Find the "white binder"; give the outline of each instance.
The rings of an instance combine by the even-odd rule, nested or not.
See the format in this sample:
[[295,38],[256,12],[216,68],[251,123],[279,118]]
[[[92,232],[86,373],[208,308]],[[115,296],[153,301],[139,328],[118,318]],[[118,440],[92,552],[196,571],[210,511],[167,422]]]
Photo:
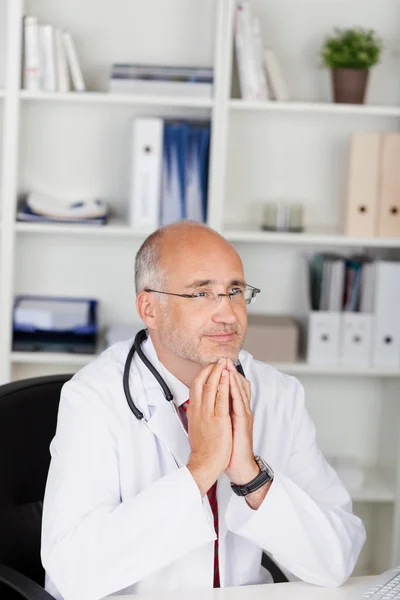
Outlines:
[[381,261],[377,261],[376,266],[375,305],[374,314],[375,312],[372,343],[372,361],[375,366],[387,366],[396,368],[400,366],[400,315],[399,311],[400,303],[400,263],[396,262]]
[[132,127],[132,154],[130,204],[129,219],[131,227],[136,231],[145,234],[151,233],[158,228],[160,219],[160,202],[163,147],[163,120],[158,118],[138,118],[133,120]]
[[362,367],[368,367],[370,363],[371,338],[373,314],[352,312],[344,312],[342,316],[342,335],[341,346],[339,354],[339,362],[343,365],[352,365]]
[[339,361],[339,355],[341,332],[341,323],[342,313],[338,312],[318,311],[313,311],[309,313],[307,356],[307,360],[310,364],[321,365],[337,365]]

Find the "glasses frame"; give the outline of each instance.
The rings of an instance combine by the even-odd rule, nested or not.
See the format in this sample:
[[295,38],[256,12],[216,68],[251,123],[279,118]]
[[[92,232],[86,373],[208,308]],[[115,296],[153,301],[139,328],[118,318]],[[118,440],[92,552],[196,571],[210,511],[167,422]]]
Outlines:
[[[173,293],[147,288],[143,291],[148,292],[158,293],[166,295],[174,296],[191,299],[199,298],[194,294],[183,294]],[[245,302],[245,305],[250,305],[255,301],[256,297],[261,291],[260,289],[250,285],[246,284],[246,287],[243,289],[248,289],[252,291],[252,295],[249,302]],[[217,307],[220,302],[222,297],[228,297],[231,302],[233,294],[219,293],[221,294],[215,294],[215,297],[218,298],[217,303]]]

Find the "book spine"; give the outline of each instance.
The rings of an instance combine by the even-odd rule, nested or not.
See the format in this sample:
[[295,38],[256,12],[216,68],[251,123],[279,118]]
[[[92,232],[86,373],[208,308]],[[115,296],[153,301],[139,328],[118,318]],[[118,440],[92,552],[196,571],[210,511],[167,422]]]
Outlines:
[[248,100],[259,100],[259,84],[257,74],[254,43],[253,30],[253,22],[251,8],[250,4],[247,0],[243,0],[242,5],[242,10],[244,26],[245,56],[246,71],[248,75],[249,89],[249,93]]
[[258,86],[258,100],[265,100],[269,99],[269,93],[267,84],[266,75],[264,68],[263,61],[263,46],[261,30],[259,18],[254,16],[253,21],[253,33],[254,53],[255,65],[257,74]]
[[85,92],[85,85],[79,60],[74,42],[71,35],[68,31],[63,31],[63,40],[72,81],[75,91],[80,92]]
[[245,100],[250,99],[250,92],[246,59],[246,53],[244,31],[244,23],[243,6],[239,4],[236,11],[235,26],[235,46],[237,61],[237,65],[241,98]]
[[23,81],[23,88],[27,90],[34,91],[40,90],[40,72],[39,49],[38,25],[36,17],[25,16],[24,21],[24,58]]
[[42,89],[47,92],[54,92],[58,91],[58,85],[56,69],[55,40],[54,29],[51,25],[40,26],[40,33],[39,37],[41,49],[40,50],[40,55],[42,58],[42,71],[43,75],[42,82]]
[[67,59],[65,50],[63,42],[62,33],[58,28],[55,33],[56,45],[57,68],[58,80],[58,90],[63,93],[70,92],[70,83],[68,67]]

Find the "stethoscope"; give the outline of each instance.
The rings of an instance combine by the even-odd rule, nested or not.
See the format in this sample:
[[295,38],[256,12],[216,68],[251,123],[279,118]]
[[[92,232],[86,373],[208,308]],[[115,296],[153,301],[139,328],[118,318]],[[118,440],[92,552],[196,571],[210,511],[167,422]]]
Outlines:
[[[177,406],[174,402],[174,398],[172,393],[165,381],[157,370],[142,350],[142,344],[147,338],[148,333],[145,328],[136,334],[133,345],[131,347],[125,362],[123,376],[123,387],[128,406],[136,418],[141,421],[151,430],[150,426],[144,415],[135,404],[131,395],[129,385],[129,381],[130,369],[136,352],[139,357],[155,378],[162,389],[166,399],[170,405],[181,427],[187,436],[187,432],[179,415]],[[167,450],[177,467],[180,468],[180,465],[167,445],[165,444]],[[240,362],[238,361],[235,366],[240,374],[245,377],[244,371]]]

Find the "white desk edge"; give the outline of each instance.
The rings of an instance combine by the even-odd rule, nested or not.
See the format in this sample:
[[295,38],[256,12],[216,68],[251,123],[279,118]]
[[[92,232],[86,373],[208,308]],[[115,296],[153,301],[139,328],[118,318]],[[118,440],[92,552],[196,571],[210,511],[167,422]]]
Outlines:
[[323,588],[300,582],[224,588],[213,590],[190,590],[150,592],[145,594],[116,596],[109,596],[109,600],[138,600],[142,598],[148,600],[195,600],[285,600],[289,599],[304,600],[351,600],[361,594],[363,590],[371,585],[375,577],[360,577],[349,579],[341,588]]

